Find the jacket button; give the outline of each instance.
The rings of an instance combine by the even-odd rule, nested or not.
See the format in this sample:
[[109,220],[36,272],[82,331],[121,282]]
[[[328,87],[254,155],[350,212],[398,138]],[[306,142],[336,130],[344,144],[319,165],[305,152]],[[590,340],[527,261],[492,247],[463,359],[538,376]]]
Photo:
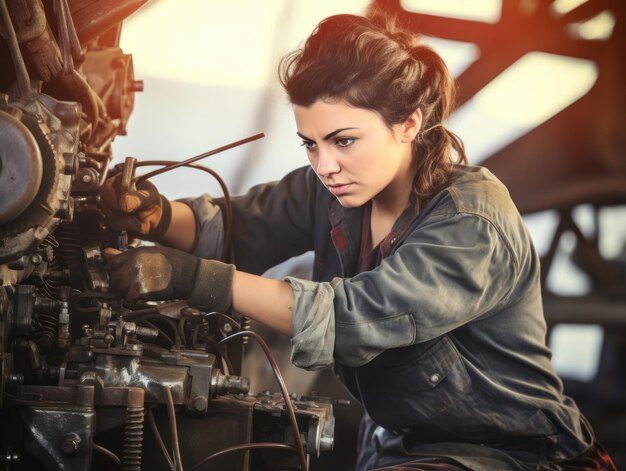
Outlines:
[[430,382],[434,384],[438,383],[439,382],[441,378],[439,374],[438,373],[434,373],[429,376],[429,378]]

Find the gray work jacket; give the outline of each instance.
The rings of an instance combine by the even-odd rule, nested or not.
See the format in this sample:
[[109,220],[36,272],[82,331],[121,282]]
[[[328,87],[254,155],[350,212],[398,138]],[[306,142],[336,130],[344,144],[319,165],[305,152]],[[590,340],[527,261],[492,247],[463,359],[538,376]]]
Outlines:
[[[563,394],[562,385],[550,362],[550,352],[545,343],[546,329],[541,302],[539,261],[528,232],[505,187],[487,169],[469,166],[455,166],[449,186],[431,199],[418,215],[411,207],[402,214],[382,244],[382,262],[373,270],[356,274],[361,234],[362,208],[344,209],[319,181],[311,167],[297,169],[278,182],[256,186],[246,194],[232,199],[235,263],[240,270],[258,274],[287,259],[313,249],[315,257],[312,281],[287,277],[294,291],[292,361],[304,369],[319,369],[333,365],[378,428],[360,456],[359,469],[407,461],[407,456],[447,456],[475,470],[512,469],[554,469],[550,463],[572,458],[584,452],[593,442],[592,433],[573,401]],[[219,233],[225,201],[206,196],[188,201],[198,219],[198,256],[215,257],[219,252],[215,234]]]

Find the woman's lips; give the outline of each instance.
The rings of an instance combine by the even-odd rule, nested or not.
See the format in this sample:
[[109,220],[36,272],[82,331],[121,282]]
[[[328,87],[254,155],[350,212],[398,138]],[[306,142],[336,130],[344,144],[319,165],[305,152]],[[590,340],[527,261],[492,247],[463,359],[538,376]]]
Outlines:
[[329,190],[336,196],[339,196],[345,193],[349,190],[352,185],[351,183],[346,183],[348,184],[340,184],[329,186]]

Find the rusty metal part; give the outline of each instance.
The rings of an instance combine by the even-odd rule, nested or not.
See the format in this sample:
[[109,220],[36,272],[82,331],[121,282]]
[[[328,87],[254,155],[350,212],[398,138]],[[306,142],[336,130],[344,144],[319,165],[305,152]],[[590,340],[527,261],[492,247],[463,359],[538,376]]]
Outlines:
[[135,80],[132,56],[124,53],[118,48],[109,48],[97,51],[91,51],[85,54],[81,70],[92,90],[100,97],[109,117],[119,121],[117,132],[121,135],[126,135],[126,125],[134,107],[134,94],[143,90],[143,81]]
[[19,41],[5,0],[0,0],[0,17],[2,28],[1,30],[3,35],[7,41],[14,66],[17,83],[17,87],[20,95],[30,91],[30,77],[23,57],[19,47]]
[[[61,102],[45,94],[30,94],[18,102],[8,102],[5,109],[19,109],[22,113],[21,122],[26,125],[36,141],[41,153],[43,173],[43,177],[36,196],[31,204],[17,218],[0,226],[0,237],[9,237],[6,243],[0,247],[0,262],[17,259],[25,253],[33,251],[58,225],[64,219],[71,219],[73,212],[73,203],[70,196],[72,177],[72,167],[67,161],[74,159],[79,146],[79,135],[80,107],[77,103]],[[2,107],[2,98],[0,94],[0,107]]]
[[56,463],[58,469],[73,471],[89,469],[91,461],[91,448],[87,445],[92,442],[95,428],[94,391],[93,386],[78,385],[69,387],[49,386],[18,386],[15,403],[22,406],[22,417],[29,432],[25,445],[31,454],[38,457],[41,462]]
[[[299,423],[306,424],[306,427],[302,427],[301,432],[305,435],[306,439],[303,444],[307,453],[317,456],[323,451],[331,451],[334,447],[334,430],[335,424],[332,401],[328,398],[315,396],[301,396],[293,395],[292,399]],[[257,394],[254,409],[257,420],[262,421],[267,427],[266,431],[272,428],[271,422],[275,422],[275,427],[279,422],[280,417],[285,422],[287,413],[284,399],[281,394],[264,391]],[[284,430],[285,435],[282,442],[294,445],[293,435],[289,435],[288,431]]]
[[104,292],[108,290],[109,286],[108,274],[106,269],[106,265],[104,259],[98,246],[82,247],[82,258],[87,275],[87,284],[89,289],[98,292]]
[[0,224],[11,221],[24,212],[34,199],[39,189],[42,178],[42,158],[37,142],[26,126],[10,114],[0,110]]
[[135,167],[137,160],[136,158],[129,156],[125,158],[120,185],[121,194],[124,195],[135,189],[134,181]]
[[22,46],[22,53],[26,54],[29,63],[33,64],[36,71],[35,78],[47,81],[58,74],[63,69],[63,61],[60,50],[47,21],[45,11],[41,0],[16,0],[8,3],[10,13],[17,40]]

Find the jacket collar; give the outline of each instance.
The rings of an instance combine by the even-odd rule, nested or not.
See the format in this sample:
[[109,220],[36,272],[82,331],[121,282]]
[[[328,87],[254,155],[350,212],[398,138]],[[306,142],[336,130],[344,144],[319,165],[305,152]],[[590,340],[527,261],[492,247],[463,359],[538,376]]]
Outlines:
[[[343,276],[351,276],[355,275],[361,241],[361,229],[363,213],[363,207],[353,208],[344,208],[337,199],[333,198],[329,203],[328,208],[329,221],[331,225],[331,238],[341,261]],[[410,205],[403,212],[394,224],[391,231],[381,243],[381,257],[386,257],[408,233],[418,215],[415,205]]]

